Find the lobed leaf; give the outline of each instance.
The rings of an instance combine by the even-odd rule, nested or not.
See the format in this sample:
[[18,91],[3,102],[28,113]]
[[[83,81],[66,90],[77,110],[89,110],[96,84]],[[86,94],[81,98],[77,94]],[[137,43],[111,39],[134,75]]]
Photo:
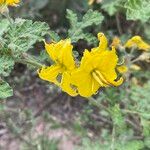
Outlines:
[[0,80],[0,99],[4,99],[13,95],[13,91],[11,87],[10,87],[8,83],[2,80]]
[[143,22],[145,22],[149,20],[150,18],[150,11],[149,7],[150,9],[150,4],[149,0],[128,0],[125,4],[125,8],[127,9],[126,16],[127,19],[130,20],[139,20]]
[[9,24],[10,24],[8,20],[6,19],[2,19],[0,22],[0,38],[6,31],[7,33],[7,31],[9,28]]
[[8,55],[0,55],[0,76],[8,76],[13,68],[14,66],[14,61],[12,57]]
[[47,23],[41,22],[33,22],[32,20],[16,19],[14,25],[8,30],[7,35],[3,38],[6,38],[8,42],[8,48],[12,50],[16,55],[27,51],[32,48],[34,44],[38,41],[42,41],[43,40],[43,36],[48,33],[49,28]]
[[91,42],[96,42],[96,38],[91,34],[87,32],[84,32],[84,29],[93,25],[100,25],[102,22],[104,18],[102,14],[101,13],[97,11],[89,10],[87,12],[79,22],[79,20],[77,16],[73,11],[69,10],[67,10],[67,16],[65,16],[69,19],[71,26],[71,27],[68,32],[68,37],[71,38],[72,42],[76,42],[81,39],[83,39],[89,42],[89,44],[94,44]]

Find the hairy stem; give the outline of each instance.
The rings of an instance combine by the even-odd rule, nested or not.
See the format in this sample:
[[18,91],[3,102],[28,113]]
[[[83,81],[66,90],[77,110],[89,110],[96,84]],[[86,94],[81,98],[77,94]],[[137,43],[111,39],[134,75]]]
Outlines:
[[35,58],[30,55],[26,53],[25,53],[21,56],[23,57],[15,62],[17,62],[22,63],[27,65],[27,64],[31,65],[36,68],[40,68],[44,65],[40,63],[35,59]]

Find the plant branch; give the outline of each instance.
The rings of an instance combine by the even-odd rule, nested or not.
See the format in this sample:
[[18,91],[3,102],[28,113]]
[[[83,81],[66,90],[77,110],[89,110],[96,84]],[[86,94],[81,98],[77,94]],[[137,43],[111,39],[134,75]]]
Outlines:
[[122,35],[123,31],[122,33],[122,30],[119,17],[119,13],[117,13],[115,17],[116,17],[117,28],[120,35]]
[[22,63],[27,65],[28,64],[34,66],[32,67],[40,68],[44,65],[40,63],[35,59],[35,58],[30,55],[26,53],[23,53],[22,56],[23,57],[15,62],[17,62]]

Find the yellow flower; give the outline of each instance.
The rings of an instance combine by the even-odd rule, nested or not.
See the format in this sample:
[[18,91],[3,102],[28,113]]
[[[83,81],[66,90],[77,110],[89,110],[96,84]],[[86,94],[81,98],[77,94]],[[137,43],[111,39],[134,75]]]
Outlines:
[[48,67],[43,66],[39,72],[39,77],[44,80],[46,80],[50,82],[52,82],[61,87],[63,91],[64,91],[73,96],[77,95],[77,94],[74,88],[71,87],[71,71],[75,69],[75,63],[74,59],[72,55],[72,50],[73,46],[71,44],[71,40],[69,39],[65,40],[62,40],[57,43],[53,43],[49,44],[45,43],[45,47],[50,57],[54,62],[54,64]]
[[19,0],[0,0],[0,5],[4,5],[17,6],[17,4],[21,1]]
[[99,33],[98,36],[100,43],[98,47],[92,49],[90,53],[88,50],[85,50],[84,55],[82,58],[81,63],[79,68],[72,72],[72,84],[76,86],[80,95],[84,97],[89,97],[97,92],[100,87],[117,86],[118,86],[123,83],[123,78],[117,79],[117,74],[115,70],[117,65],[118,59],[114,48],[113,46],[112,50],[107,50],[107,43],[108,43],[106,38],[103,33]]
[[142,38],[139,36],[135,36],[130,39],[125,43],[125,47],[129,48],[136,47],[141,50],[149,51],[148,50],[150,49],[150,45],[148,43],[144,42]]

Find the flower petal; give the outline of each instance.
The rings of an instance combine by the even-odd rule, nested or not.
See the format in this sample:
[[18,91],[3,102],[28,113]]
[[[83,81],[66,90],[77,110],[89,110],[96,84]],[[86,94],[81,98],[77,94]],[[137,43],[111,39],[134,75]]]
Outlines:
[[45,48],[51,59],[55,62],[57,62],[58,58],[58,56],[63,45],[64,41],[62,40],[57,43],[53,43],[47,44],[45,41]]
[[69,95],[73,96],[77,96],[78,95],[77,91],[71,84],[71,73],[67,72],[64,72],[62,75],[61,86],[62,90],[69,94]]
[[58,56],[58,59],[62,65],[63,64],[68,70],[71,70],[75,68],[75,63],[72,53],[73,46],[71,45],[71,41],[72,40],[68,39],[64,41],[64,44]]
[[81,96],[85,97],[89,97],[97,92],[97,91],[100,87],[99,83],[95,80],[94,79],[91,75],[92,74],[89,74],[85,72],[84,71],[79,69],[80,70],[78,70],[73,73],[72,74],[72,84],[76,86],[77,86],[78,92]]
[[106,80],[113,81],[117,78],[117,74],[115,70],[116,66],[117,66],[118,58],[116,54],[116,52],[114,48],[110,51],[108,51],[108,50],[102,53],[101,54],[98,59],[98,54],[96,58],[95,57],[96,64],[95,62],[95,66],[101,73],[101,75],[102,73],[104,77],[105,75]]
[[42,67],[42,69],[38,71],[39,77],[44,80],[55,83],[55,84],[59,85],[60,84],[58,80],[57,79],[58,75],[62,73],[63,71],[61,67],[57,65],[53,65],[49,67],[44,67],[46,66]]
[[52,59],[55,63],[59,63],[61,65],[65,66],[67,70],[68,69],[71,70],[75,68],[75,63],[74,59],[72,55],[72,51],[73,47],[71,44],[71,40],[69,39],[65,40],[62,40],[57,43],[53,43],[49,44],[45,43],[45,47],[48,53]]
[[99,49],[104,50],[106,50],[108,46],[108,41],[105,35],[104,34],[100,32],[99,34],[98,32],[98,38],[100,42],[99,45]]

